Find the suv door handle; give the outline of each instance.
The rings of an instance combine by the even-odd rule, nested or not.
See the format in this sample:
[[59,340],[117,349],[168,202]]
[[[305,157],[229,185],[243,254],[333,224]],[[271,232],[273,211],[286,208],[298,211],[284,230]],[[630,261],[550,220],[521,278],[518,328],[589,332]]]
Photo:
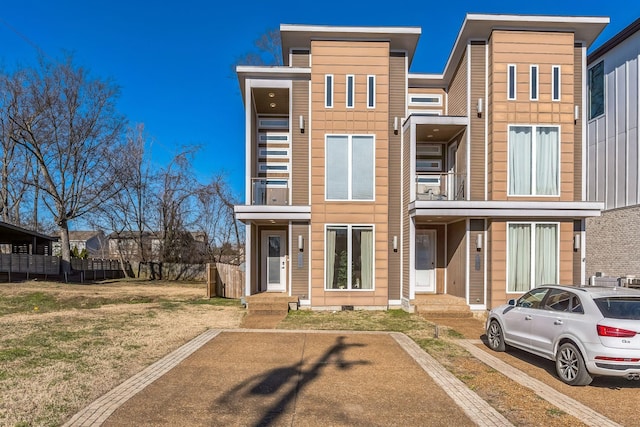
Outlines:
[[532,319],[531,315],[527,315],[526,317],[525,315],[525,320],[532,320]]
[[559,319],[554,321],[554,325],[562,325],[563,323],[563,321]]

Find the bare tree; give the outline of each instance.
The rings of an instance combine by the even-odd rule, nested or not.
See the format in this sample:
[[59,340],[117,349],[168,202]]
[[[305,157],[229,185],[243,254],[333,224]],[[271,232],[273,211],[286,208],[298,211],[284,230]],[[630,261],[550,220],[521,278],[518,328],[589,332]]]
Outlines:
[[111,81],[92,78],[85,68],[74,65],[72,58],[68,55],[63,62],[52,63],[41,60],[39,68],[21,68],[14,75],[16,83],[11,94],[11,100],[15,105],[8,118],[15,130],[11,137],[14,142],[25,148],[34,163],[40,169],[41,179],[32,183],[42,194],[43,203],[53,216],[60,231],[62,267],[64,272],[69,272],[71,254],[69,244],[68,221],[84,216],[119,191],[105,160],[111,156],[120,142],[121,134],[125,121],[116,111],[115,104],[120,89]]
[[230,78],[236,78],[236,66],[242,65],[253,66],[262,66],[281,65],[283,64],[281,44],[281,37],[279,29],[267,29],[260,37],[254,41],[254,50],[249,51],[236,58],[235,62],[231,66]]

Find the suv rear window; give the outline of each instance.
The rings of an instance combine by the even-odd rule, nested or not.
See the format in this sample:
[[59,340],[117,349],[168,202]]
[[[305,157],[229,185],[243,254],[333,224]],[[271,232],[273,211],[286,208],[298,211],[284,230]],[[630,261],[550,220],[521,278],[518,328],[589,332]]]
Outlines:
[[605,318],[623,319],[640,320],[640,298],[630,297],[610,297],[606,298],[600,298],[594,299],[597,306]]

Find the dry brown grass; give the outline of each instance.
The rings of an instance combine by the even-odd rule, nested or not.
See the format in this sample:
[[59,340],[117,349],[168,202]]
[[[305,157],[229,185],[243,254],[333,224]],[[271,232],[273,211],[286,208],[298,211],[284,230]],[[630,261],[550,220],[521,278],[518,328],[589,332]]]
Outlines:
[[[73,285],[43,282],[28,282],[16,284],[0,284],[0,297],[7,298],[30,295],[34,292],[49,294],[71,306],[78,305],[91,300],[113,302],[91,309],[73,308],[60,311],[43,312],[36,306],[28,312],[8,314],[0,317],[0,426],[59,425],[83,407],[131,376],[209,328],[236,328],[245,312],[239,306],[233,307],[198,304],[205,294],[204,284],[155,284],[133,282],[92,285]],[[141,296],[155,301],[150,303],[130,304],[130,300],[140,300]]]

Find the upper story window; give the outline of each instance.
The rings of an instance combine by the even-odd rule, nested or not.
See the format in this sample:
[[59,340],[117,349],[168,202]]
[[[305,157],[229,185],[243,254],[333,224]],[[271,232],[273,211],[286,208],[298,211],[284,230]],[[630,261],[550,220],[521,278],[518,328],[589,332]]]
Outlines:
[[375,139],[373,135],[326,135],[326,144],[325,173],[326,177],[325,196],[327,200],[374,200]]
[[552,66],[552,101],[560,101],[561,97],[561,66]]
[[536,65],[531,65],[530,68],[530,99],[533,100],[538,100],[538,66]]
[[507,96],[508,100],[516,100],[516,65],[510,64],[508,65],[507,84]]
[[589,85],[589,119],[592,119],[601,115],[604,114],[604,62],[602,61],[589,69],[588,73]]
[[375,108],[376,96],[375,77],[374,75],[371,75],[367,76],[367,107],[370,108]]
[[333,86],[333,75],[325,75],[325,107],[328,108],[332,108],[333,106],[333,95],[334,91]]
[[437,106],[442,106],[442,95],[436,94],[409,94],[409,106],[422,106],[426,107]]
[[354,106],[355,88],[355,76],[353,75],[347,75],[346,78],[346,107],[349,108],[353,108]]
[[555,126],[509,126],[508,145],[508,195],[515,196],[559,195],[559,157],[560,153],[559,128]]

